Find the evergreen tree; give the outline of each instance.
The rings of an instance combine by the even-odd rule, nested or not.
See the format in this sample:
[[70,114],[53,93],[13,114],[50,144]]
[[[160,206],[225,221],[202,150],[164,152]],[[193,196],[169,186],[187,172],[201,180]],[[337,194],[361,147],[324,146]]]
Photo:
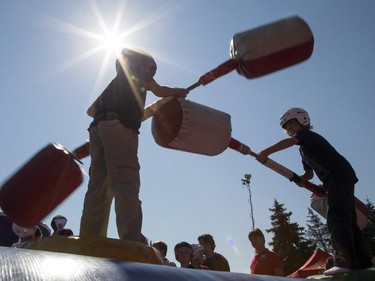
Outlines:
[[286,212],[284,204],[280,204],[275,198],[273,208],[268,209],[273,213],[271,216],[271,228],[266,230],[269,233],[274,233],[273,238],[269,245],[272,246],[272,250],[278,254],[284,266],[284,273],[288,275],[294,272],[304,264],[312,254],[314,250],[313,246],[310,241],[306,240],[304,237],[304,227],[300,227],[297,223],[291,223],[290,218],[293,212]]
[[333,255],[333,248],[331,243],[329,231],[327,225],[321,221],[320,217],[315,213],[313,211],[311,208],[308,208],[308,216],[307,225],[306,238],[311,241],[311,242],[314,246],[314,248],[319,248],[324,251],[332,255]]
[[375,255],[375,207],[373,203],[367,198],[366,203],[369,213],[369,218],[367,226],[363,229],[363,236],[365,240],[365,241],[369,247],[370,254],[371,254],[373,258]]

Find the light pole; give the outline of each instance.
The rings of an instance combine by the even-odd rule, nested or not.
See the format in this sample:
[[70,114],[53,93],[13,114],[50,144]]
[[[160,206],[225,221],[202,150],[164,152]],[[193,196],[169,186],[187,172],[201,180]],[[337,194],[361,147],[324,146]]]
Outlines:
[[248,201],[250,205],[250,214],[252,222],[252,229],[256,228],[255,227],[255,222],[253,212],[252,196],[251,192],[250,185],[251,174],[245,174],[243,179],[241,179],[242,181],[242,185],[246,186],[248,190],[249,194],[249,199]]

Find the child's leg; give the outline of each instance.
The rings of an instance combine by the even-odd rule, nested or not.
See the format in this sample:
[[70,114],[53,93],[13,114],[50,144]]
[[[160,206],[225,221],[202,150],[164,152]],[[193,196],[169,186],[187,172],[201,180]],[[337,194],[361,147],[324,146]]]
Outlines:
[[356,264],[354,240],[352,229],[352,224],[357,218],[353,217],[354,211],[354,184],[343,183],[331,178],[325,185],[328,191],[328,200],[327,223],[331,235],[332,245],[336,252],[342,253],[343,258],[345,259],[344,264],[339,264],[339,260],[335,260],[335,265],[353,269],[356,269]]

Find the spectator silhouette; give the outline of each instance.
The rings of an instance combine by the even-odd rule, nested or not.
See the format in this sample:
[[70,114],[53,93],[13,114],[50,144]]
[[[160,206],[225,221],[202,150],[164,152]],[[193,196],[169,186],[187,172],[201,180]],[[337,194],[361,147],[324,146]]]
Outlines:
[[176,265],[175,263],[168,260],[168,258],[166,258],[168,248],[166,243],[160,240],[153,243],[152,246],[158,250],[163,260],[164,265],[166,265],[176,267]]
[[256,254],[253,259],[250,266],[250,273],[253,274],[284,276],[283,267],[281,261],[278,254],[268,250],[265,246],[265,237],[260,229],[257,228],[249,232],[248,238],[255,250]]
[[62,236],[71,236],[73,235],[73,231],[71,229],[65,228],[67,221],[66,217],[65,217],[61,215],[54,216],[51,222],[51,227],[52,227],[54,231],[52,235],[53,236],[61,235]]
[[174,249],[175,255],[176,260],[180,263],[180,267],[183,268],[189,268],[198,269],[191,264],[192,259],[192,254],[193,250],[191,245],[188,243],[184,241],[180,242],[181,243],[176,244]]
[[207,266],[210,270],[225,271],[230,271],[230,267],[228,262],[226,258],[222,255],[214,251],[216,247],[216,245],[213,236],[209,234],[203,234],[198,237],[198,242],[203,246],[206,259],[203,265]]

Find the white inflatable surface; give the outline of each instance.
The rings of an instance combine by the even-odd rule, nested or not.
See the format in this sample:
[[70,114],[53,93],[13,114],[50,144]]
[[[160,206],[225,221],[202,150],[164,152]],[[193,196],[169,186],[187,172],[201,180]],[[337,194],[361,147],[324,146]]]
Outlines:
[[[19,249],[4,247],[0,247],[0,280],[5,281],[11,280],[46,281],[55,281],[74,280],[81,281],[104,280],[139,281],[246,281],[271,281],[292,280],[289,278],[254,275],[240,273],[222,272],[205,270],[176,268],[162,265],[149,264],[129,262],[69,254],[50,252],[35,250]],[[305,279],[291,279],[294,280],[307,280]]]

